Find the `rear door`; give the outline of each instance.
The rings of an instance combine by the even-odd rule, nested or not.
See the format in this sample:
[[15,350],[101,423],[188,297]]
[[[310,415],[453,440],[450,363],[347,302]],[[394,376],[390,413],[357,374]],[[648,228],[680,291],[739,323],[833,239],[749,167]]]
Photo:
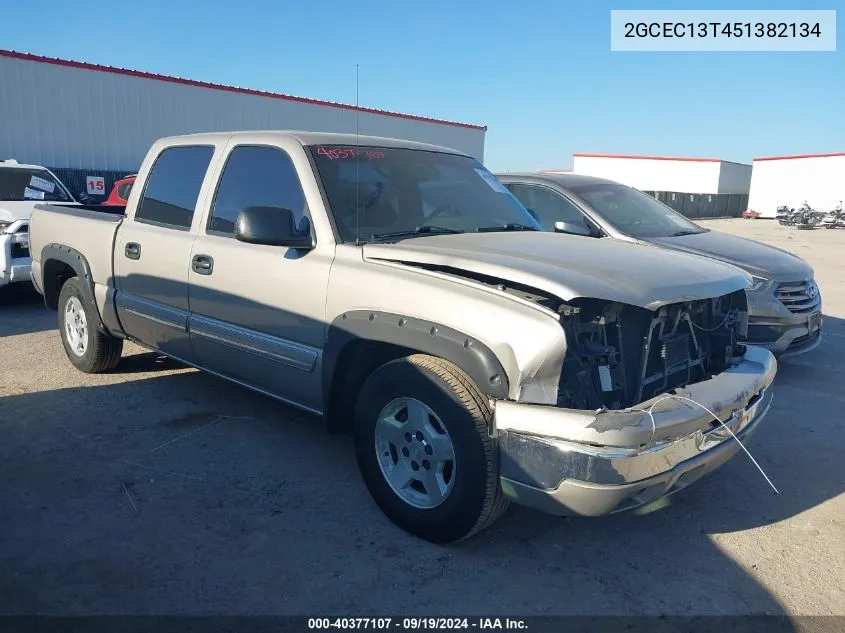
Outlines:
[[189,309],[188,294],[188,273],[191,248],[195,235],[192,227],[199,220],[195,211],[203,194],[215,150],[214,144],[166,146],[156,157],[144,181],[143,191],[133,193],[135,214],[121,225],[115,241],[116,304],[121,324],[128,335],[142,343],[187,362],[194,361],[187,329]]
[[294,161],[310,174],[310,166],[302,148],[297,142],[285,147],[261,143],[266,139],[256,138],[256,144],[247,144],[248,137],[239,137],[240,144],[233,144],[227,151],[218,185],[205,220],[193,245],[190,275],[191,340],[201,366],[303,407],[316,411],[321,407],[321,353],[325,332],[325,309],[328,279],[334,252],[333,236],[319,234],[311,221],[316,237],[316,248],[306,251],[240,242],[233,238],[234,222],[239,212],[250,206],[272,206],[292,210],[300,227],[310,212]]

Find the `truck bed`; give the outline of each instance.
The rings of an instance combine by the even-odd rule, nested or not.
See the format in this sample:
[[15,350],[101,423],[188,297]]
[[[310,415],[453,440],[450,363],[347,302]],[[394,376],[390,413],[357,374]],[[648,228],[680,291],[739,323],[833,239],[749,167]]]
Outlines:
[[42,254],[45,248],[53,244],[59,244],[74,250],[86,260],[95,285],[107,286],[113,274],[112,253],[114,239],[117,229],[124,217],[125,207],[89,205],[40,204],[35,206],[30,222],[30,248],[32,260],[32,276],[37,288],[43,288]]
[[121,217],[125,215],[126,206],[91,204],[73,204],[49,203],[47,204],[36,204],[34,208],[47,211],[63,213],[78,211],[85,211],[97,214],[105,214],[111,216]]

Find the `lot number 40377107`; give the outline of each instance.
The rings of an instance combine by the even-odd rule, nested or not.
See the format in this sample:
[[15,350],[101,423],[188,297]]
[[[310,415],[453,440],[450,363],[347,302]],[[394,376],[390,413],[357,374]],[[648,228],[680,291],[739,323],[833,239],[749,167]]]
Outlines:
[[103,195],[105,187],[104,177],[90,176],[86,178],[86,185],[87,193],[93,195]]

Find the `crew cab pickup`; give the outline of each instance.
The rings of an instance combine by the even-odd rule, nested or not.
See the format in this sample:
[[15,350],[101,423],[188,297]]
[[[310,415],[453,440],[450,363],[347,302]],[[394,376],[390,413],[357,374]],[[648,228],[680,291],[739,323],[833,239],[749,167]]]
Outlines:
[[115,369],[127,339],[322,417],[330,432],[352,431],[359,470],[374,500],[392,521],[412,533],[438,543],[466,538],[492,523],[511,501],[556,514],[600,515],[640,505],[681,489],[726,461],[758,426],[769,408],[776,362],[768,350],[739,343],[747,326],[747,272],[706,258],[613,241],[594,241],[542,232],[531,214],[475,159],[447,148],[382,138],[297,132],[235,132],[173,137],[156,141],[143,162],[125,208],[38,206],[31,220],[33,282],[58,316],[61,339],[70,362],[85,373]]

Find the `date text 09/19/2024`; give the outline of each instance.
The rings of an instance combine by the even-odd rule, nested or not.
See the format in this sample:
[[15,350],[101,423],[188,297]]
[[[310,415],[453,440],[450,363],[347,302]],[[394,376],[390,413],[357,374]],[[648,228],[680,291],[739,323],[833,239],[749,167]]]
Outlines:
[[355,629],[360,630],[476,630],[523,630],[527,628],[525,621],[521,619],[492,617],[493,618],[405,617],[398,618],[386,617],[319,617],[308,619],[307,626],[309,630]]

